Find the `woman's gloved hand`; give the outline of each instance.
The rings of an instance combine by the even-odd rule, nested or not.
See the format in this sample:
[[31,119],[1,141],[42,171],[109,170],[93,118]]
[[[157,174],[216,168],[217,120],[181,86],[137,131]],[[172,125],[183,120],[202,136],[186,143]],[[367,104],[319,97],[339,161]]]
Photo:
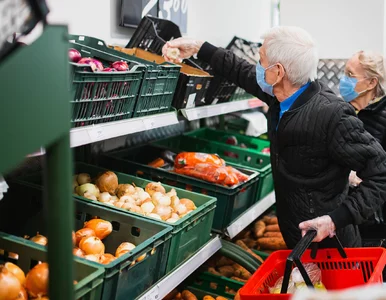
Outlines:
[[298,228],[302,230],[302,238],[306,233],[306,232],[312,229],[316,230],[317,234],[314,240],[312,241],[316,242],[320,242],[326,238],[327,237],[333,237],[335,234],[336,227],[330,216],[326,215],[321,217],[320,217],[300,223]]
[[166,61],[173,62],[180,62],[184,59],[189,58],[198,53],[200,49],[204,42],[192,39],[186,38],[178,38],[168,42],[163,46],[162,52],[164,57]]

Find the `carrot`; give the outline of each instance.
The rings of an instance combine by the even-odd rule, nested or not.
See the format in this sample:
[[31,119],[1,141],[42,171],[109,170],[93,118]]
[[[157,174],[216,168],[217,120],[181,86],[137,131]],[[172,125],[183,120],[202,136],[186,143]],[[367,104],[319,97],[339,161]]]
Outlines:
[[246,283],[248,281],[241,278],[235,276],[231,276],[233,277],[229,278],[237,281]]
[[246,244],[243,241],[239,240],[235,242],[237,243],[236,244],[242,248],[247,252],[253,256],[257,259],[262,263],[265,261],[258,255],[248,248]]
[[256,240],[248,238],[247,239],[243,239],[240,241],[243,241],[247,247],[251,249],[255,248],[256,244]]
[[[217,296],[215,300],[228,300],[228,299],[221,296],[218,296],[218,298]],[[205,299],[204,298],[204,300],[205,300]]]
[[232,265],[234,262],[230,259],[224,256],[222,257],[216,262],[216,266],[219,267]]
[[221,275],[226,277],[230,277],[232,276],[234,272],[234,268],[231,266],[222,266],[224,267],[219,267],[218,270]]
[[238,264],[234,264],[233,267],[235,270],[233,276],[241,278],[247,280],[251,277],[251,273],[248,271],[243,267]]
[[207,271],[212,274],[219,276],[222,276],[222,274],[218,272],[215,268],[211,267],[207,269]]
[[264,233],[265,229],[266,231],[266,226],[264,222],[260,220],[261,221],[257,221],[254,225],[254,233],[257,238],[262,237]]
[[265,215],[267,216],[264,216],[262,220],[263,220],[266,225],[271,225],[278,224],[278,220],[276,216],[271,216]]
[[265,232],[263,236],[266,237],[277,237],[282,238],[282,236],[281,232],[268,231],[270,232]]
[[161,158],[158,158],[153,161],[147,164],[150,166],[154,168],[159,168],[165,165],[165,161]]
[[205,295],[207,296],[204,296],[203,300],[215,300],[215,298],[209,295]]
[[266,226],[265,230],[266,232],[271,231],[276,232],[280,232],[280,229],[278,224],[273,224],[275,225],[270,225]]
[[286,245],[283,239],[282,238],[274,237],[262,237],[257,240],[258,244],[259,245],[261,249],[272,250],[278,250],[287,249]]
[[241,300],[239,292],[238,291],[234,299],[235,300]]
[[184,290],[182,293],[182,299],[185,300],[198,300],[196,296],[194,294],[187,290]]

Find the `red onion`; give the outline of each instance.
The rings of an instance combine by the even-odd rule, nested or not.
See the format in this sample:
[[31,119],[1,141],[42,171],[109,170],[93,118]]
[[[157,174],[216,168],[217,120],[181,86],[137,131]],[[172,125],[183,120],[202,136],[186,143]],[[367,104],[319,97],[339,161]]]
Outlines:
[[78,64],[86,64],[90,65],[94,72],[95,71],[102,71],[104,68],[102,63],[98,60],[91,58],[87,57],[85,58],[81,58],[78,62]]
[[69,59],[71,62],[75,62],[76,63],[81,59],[81,55],[79,51],[73,48],[70,48],[68,52]]
[[112,68],[114,68],[118,71],[127,71],[129,70],[129,66],[128,66],[127,62],[123,61],[117,61],[111,64]]

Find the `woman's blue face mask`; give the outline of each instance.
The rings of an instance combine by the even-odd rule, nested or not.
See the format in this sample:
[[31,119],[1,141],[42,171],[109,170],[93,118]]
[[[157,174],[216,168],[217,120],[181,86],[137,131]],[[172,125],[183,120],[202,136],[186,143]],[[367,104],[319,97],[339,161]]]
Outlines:
[[341,96],[346,102],[350,102],[357,98],[359,95],[367,91],[367,89],[358,93],[358,92],[355,91],[355,88],[358,82],[358,79],[354,77],[349,77],[345,74],[340,80],[339,88]]
[[262,90],[264,92],[272,96],[274,96],[273,92],[273,88],[276,83],[275,81],[275,83],[271,85],[266,82],[265,77],[265,71],[275,66],[277,64],[274,64],[266,68],[265,68],[258,62],[256,66],[256,79],[257,83]]

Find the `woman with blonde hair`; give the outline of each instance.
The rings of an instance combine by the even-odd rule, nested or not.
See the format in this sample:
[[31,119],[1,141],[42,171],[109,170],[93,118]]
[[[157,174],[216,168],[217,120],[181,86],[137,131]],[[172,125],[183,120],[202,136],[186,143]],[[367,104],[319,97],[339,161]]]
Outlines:
[[[344,76],[340,79],[340,92],[343,99],[351,104],[357,112],[358,118],[363,122],[365,130],[368,131],[386,150],[386,100],[385,91],[386,71],[385,60],[383,56],[374,52],[364,51],[359,51],[350,58],[346,64]],[[381,208],[375,214],[375,219],[376,223],[384,223],[385,207],[383,207],[383,213]],[[354,171],[350,175],[350,181],[351,185],[356,186],[361,183],[361,179],[357,177]],[[369,222],[374,223],[373,219]],[[382,234],[386,237],[386,233]]]

